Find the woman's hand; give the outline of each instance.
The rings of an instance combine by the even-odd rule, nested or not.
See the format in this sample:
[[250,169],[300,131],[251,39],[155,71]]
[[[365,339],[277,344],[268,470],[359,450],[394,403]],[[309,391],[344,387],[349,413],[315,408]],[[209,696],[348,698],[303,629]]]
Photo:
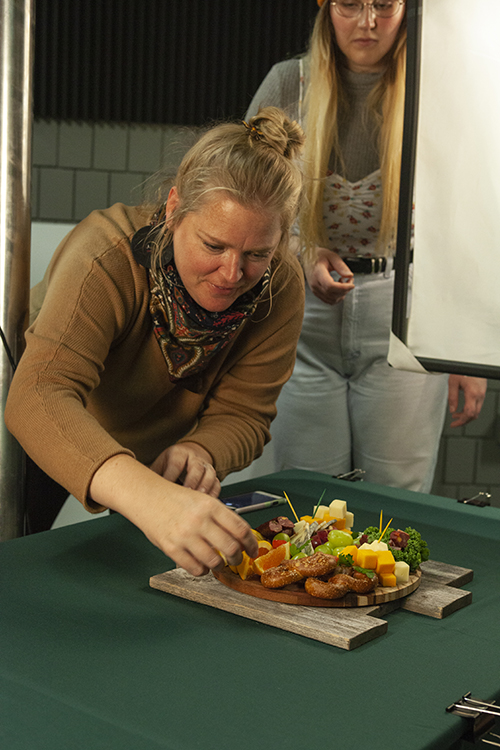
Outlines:
[[181,483],[185,487],[204,492],[215,497],[219,497],[221,486],[212,463],[212,457],[203,447],[193,442],[185,442],[168,447],[159,455],[150,468],[168,481]]
[[[305,263],[304,272],[308,283],[311,290],[319,299],[327,304],[334,305],[342,301],[350,291],[354,288],[353,275],[351,271],[342,259],[336,252],[323,248],[317,248],[317,256],[316,261],[312,264]],[[340,280],[335,282],[330,273],[334,271],[339,275]]]
[[[457,427],[462,426],[475,419],[479,416],[486,394],[487,384],[487,380],[483,378],[460,375],[449,375],[448,398],[449,410],[452,417],[451,427]],[[462,411],[458,413],[459,399],[459,394],[461,390],[464,395],[464,403]]]
[[231,565],[240,564],[243,549],[252,557],[257,556],[257,542],[248,524],[219,500],[207,494],[172,483],[126,454],[120,454],[109,459],[95,473],[89,490],[93,500],[122,514],[138,527],[151,542],[191,574],[197,576],[205,574],[211,569],[219,569],[223,566],[222,553]]

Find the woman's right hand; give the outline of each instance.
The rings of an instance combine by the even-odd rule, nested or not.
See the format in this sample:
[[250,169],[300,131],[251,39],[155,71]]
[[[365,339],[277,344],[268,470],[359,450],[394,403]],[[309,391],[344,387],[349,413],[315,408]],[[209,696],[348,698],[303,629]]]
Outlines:
[[243,549],[252,557],[257,556],[257,542],[248,523],[217,499],[208,494],[172,483],[126,454],[120,454],[109,459],[95,473],[90,486],[90,494],[94,501],[122,514],[138,527],[150,541],[180,566],[195,576],[205,575],[210,569],[219,569],[224,565],[219,550],[231,565],[240,564]]
[[[353,273],[338,254],[334,251],[318,247],[315,263],[306,263],[304,269],[305,276],[311,290],[320,300],[330,305],[334,305],[342,301],[350,291],[354,288]],[[332,278],[331,274],[334,270],[339,275],[340,280],[336,281]]]

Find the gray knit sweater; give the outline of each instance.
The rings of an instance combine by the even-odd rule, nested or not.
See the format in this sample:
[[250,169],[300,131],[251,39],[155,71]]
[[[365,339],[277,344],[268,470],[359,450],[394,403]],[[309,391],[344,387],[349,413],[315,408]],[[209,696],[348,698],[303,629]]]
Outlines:
[[[368,114],[365,107],[367,96],[380,77],[381,73],[355,73],[344,69],[343,74],[348,105],[339,114],[339,140],[345,166],[345,177],[351,182],[356,182],[377,170],[381,164],[377,145],[378,129],[372,118]],[[261,106],[276,106],[282,108],[291,119],[299,121],[300,74],[299,59],[295,58],[274,65],[258,89],[247,112],[247,118],[254,116]],[[329,167],[332,172],[338,173],[342,170],[331,157]],[[307,89],[308,81],[307,58],[303,58],[305,75],[304,94]],[[301,123],[307,132],[307,121]]]

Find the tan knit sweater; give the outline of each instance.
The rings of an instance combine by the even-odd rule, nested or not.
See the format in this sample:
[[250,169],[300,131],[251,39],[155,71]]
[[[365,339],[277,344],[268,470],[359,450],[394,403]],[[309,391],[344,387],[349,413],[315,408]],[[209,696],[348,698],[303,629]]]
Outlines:
[[147,271],[134,261],[129,244],[134,233],[149,220],[139,209],[117,204],[105,211],[95,211],[77,226],[59,245],[42,282],[32,291],[33,322],[26,335],[26,350],[16,371],[9,394],[5,416],[7,426],[38,465],[85,504],[89,510],[100,510],[87,499],[89,486],[94,473],[108,458],[120,453],[129,453],[147,465],[165,448],[185,438],[201,445],[212,455],[219,479],[246,466],[261,452],[269,437],[269,425],[275,414],[275,403],[281,387],[291,374],[303,315],[303,276],[297,262],[292,258],[281,264],[272,283],[271,304],[268,297],[260,302],[252,318],[245,322],[235,340],[213,359],[204,373],[193,384],[199,393],[169,381],[166,364],[154,335],[150,314]]

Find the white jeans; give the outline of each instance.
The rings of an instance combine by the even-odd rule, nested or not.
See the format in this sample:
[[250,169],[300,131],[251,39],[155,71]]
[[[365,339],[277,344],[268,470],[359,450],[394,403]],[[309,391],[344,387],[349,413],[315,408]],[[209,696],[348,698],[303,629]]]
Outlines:
[[341,304],[329,306],[319,300],[307,289],[304,321],[293,375],[284,387],[277,403],[278,414],[272,428],[276,470],[299,468],[332,474],[344,473],[354,468],[364,469],[367,481],[429,493],[432,483],[446,409],[447,375],[421,374],[395,370],[386,363],[391,322],[394,273],[388,279],[382,274],[355,276],[355,287]]

